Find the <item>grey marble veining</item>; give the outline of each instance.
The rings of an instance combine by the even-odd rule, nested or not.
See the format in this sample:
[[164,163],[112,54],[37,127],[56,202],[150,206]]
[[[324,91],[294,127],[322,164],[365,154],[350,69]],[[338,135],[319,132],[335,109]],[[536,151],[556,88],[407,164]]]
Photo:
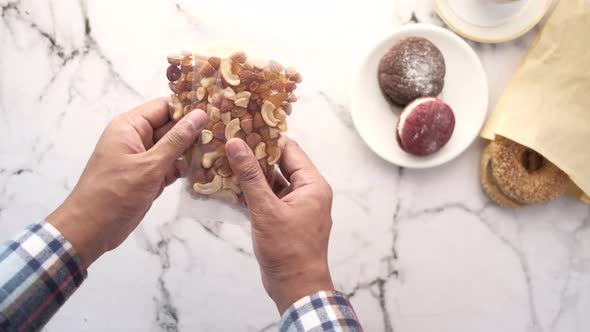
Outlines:
[[[253,1],[243,5],[232,1],[0,0],[0,231],[6,238],[31,222],[44,217],[61,202],[74,185],[100,133],[111,118],[146,99],[166,94],[165,56],[170,50],[219,44],[246,47],[247,51],[295,65],[304,74],[304,82],[298,90],[300,99],[290,120],[290,135],[301,143],[334,188],[334,224],[330,248],[331,269],[337,287],[349,295],[367,331],[528,331],[543,332],[588,331],[590,323],[590,211],[588,207],[564,198],[545,206],[513,211],[498,208],[482,194],[478,182],[478,163],[482,143],[476,142],[456,160],[437,168],[421,171],[397,168],[379,159],[364,145],[354,129],[347,104],[353,68],[372,41],[401,24],[419,22],[443,25],[428,0],[371,1],[344,3],[308,1],[286,4],[269,1]],[[218,223],[198,216],[188,217],[179,209],[182,189],[180,182],[164,193],[142,223],[120,249],[106,255],[89,270],[89,279],[48,326],[46,331],[213,331],[275,331],[279,316],[262,288],[247,226]],[[495,103],[536,32],[532,32],[514,41],[495,46],[470,42],[484,64],[490,88],[490,106]]]

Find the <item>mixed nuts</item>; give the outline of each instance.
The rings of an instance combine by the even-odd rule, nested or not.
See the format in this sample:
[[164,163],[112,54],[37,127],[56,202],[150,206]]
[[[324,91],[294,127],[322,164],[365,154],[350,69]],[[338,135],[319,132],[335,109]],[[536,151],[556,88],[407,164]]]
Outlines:
[[229,139],[237,137],[243,139],[252,150],[269,182],[276,165],[281,159],[281,149],[278,143],[281,133],[287,131],[287,118],[292,112],[292,103],[297,101],[294,91],[302,80],[301,75],[292,67],[286,68],[277,62],[260,60],[250,61],[244,52],[234,52],[228,58],[208,57],[184,51],[177,54],[170,54],[167,59],[169,64],[166,74],[172,92],[170,109],[172,120],[177,121],[196,108],[207,112],[208,122],[199,139],[185,155],[193,167],[191,182],[196,193],[234,203],[243,202],[242,192],[225,155],[225,144]]

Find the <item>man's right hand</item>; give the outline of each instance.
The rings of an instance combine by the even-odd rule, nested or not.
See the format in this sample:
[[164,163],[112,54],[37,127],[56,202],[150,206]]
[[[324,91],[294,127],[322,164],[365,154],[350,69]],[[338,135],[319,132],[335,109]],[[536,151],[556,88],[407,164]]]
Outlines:
[[299,146],[293,141],[288,141],[284,148],[280,166],[290,185],[289,191],[281,198],[277,197],[268,184],[258,162],[249,147],[241,139],[232,139],[226,143],[226,151],[231,167],[238,178],[251,214],[252,234],[255,254],[260,265],[263,284],[270,297],[274,300],[281,315],[292,304],[299,299],[317,291],[334,289],[328,267],[327,250],[332,221],[331,217],[332,189]]

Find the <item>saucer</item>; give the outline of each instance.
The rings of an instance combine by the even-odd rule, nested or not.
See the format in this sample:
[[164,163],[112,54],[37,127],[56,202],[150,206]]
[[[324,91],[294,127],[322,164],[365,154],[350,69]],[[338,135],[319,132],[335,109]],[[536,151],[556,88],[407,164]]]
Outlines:
[[487,43],[497,43],[516,39],[530,30],[541,20],[551,5],[552,0],[433,0],[435,8],[441,18],[447,25],[461,36],[475,41]]

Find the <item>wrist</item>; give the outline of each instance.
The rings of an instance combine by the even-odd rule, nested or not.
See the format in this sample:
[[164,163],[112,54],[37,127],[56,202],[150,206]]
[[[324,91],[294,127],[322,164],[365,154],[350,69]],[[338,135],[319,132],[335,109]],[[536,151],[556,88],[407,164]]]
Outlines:
[[317,266],[300,269],[282,277],[272,278],[266,276],[269,294],[275,303],[279,312],[281,315],[294,303],[298,300],[306,296],[323,290],[328,291],[334,290],[334,288],[327,264],[321,264]]
[[45,220],[56,228],[71,245],[85,266],[87,268],[107,250],[103,240],[102,231],[98,224],[93,220],[91,215],[83,210],[84,204],[75,202],[76,198],[71,195],[53,212]]

